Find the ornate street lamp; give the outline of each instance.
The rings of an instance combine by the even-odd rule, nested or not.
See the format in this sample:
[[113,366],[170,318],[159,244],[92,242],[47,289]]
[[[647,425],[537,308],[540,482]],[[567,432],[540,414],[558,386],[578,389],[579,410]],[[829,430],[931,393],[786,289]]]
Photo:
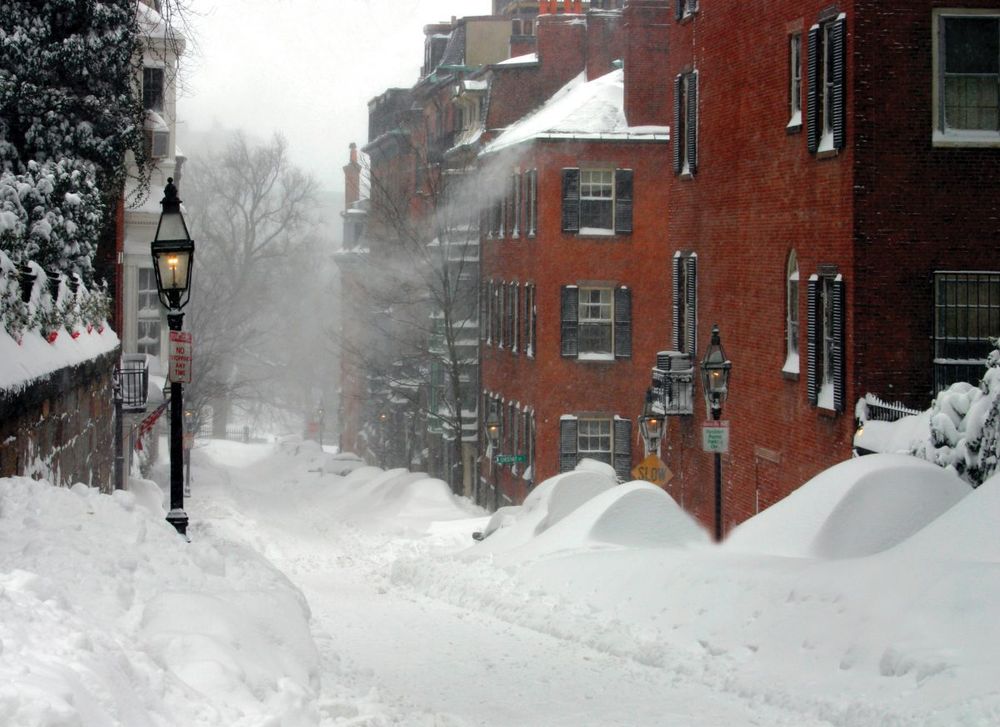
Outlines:
[[494,510],[498,509],[500,500],[498,478],[498,471],[499,465],[497,464],[496,457],[499,452],[500,428],[500,422],[495,408],[492,407],[485,423],[486,435],[489,441],[492,457],[491,461],[493,494],[494,496]]
[[657,452],[663,436],[665,418],[662,412],[656,412],[655,399],[652,389],[647,389],[644,407],[639,420],[639,426],[641,434],[645,442],[647,454]]
[[[182,330],[183,316],[182,309],[189,300],[194,247],[180,209],[181,202],[172,178],[168,179],[161,202],[162,210],[154,241],[150,243],[159,299],[167,310],[168,329],[172,332]],[[170,510],[167,519],[181,535],[186,536],[188,517],[184,510],[183,437],[182,433],[184,416],[182,386],[180,381],[170,380],[171,421],[170,440]]]
[[[717,421],[721,420],[722,406],[728,395],[728,385],[731,368],[731,364],[722,349],[718,325],[713,325],[711,341],[702,363],[702,378],[706,403],[711,412],[713,420]],[[718,543],[722,541],[722,491],[721,468],[721,453],[717,451],[714,455],[715,461],[715,538]]]

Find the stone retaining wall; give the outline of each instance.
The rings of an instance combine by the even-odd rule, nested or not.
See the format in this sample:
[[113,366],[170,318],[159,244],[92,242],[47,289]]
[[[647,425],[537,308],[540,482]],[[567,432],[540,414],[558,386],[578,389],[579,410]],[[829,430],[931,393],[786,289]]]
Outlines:
[[48,480],[56,485],[67,486],[80,482],[107,492],[113,490],[113,427],[114,415],[112,373],[120,353],[117,349],[83,364],[64,368],[40,379],[18,392],[0,392],[0,478],[18,475]]

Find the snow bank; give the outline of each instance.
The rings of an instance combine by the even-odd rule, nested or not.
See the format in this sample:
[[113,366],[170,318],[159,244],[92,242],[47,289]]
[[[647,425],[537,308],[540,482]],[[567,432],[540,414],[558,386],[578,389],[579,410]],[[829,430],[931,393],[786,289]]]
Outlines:
[[954,474],[916,458],[904,455],[876,454],[843,462],[819,474],[783,500],[737,527],[726,539],[727,548],[796,557],[843,558],[870,555],[898,544],[969,494],[971,488]]
[[108,325],[101,331],[94,329],[89,333],[84,332],[75,339],[63,328],[51,344],[36,331],[25,331],[20,345],[0,326],[0,390],[18,391],[38,379],[66,367],[78,365],[115,350],[119,344],[118,336]]
[[317,654],[309,630],[309,609],[297,589],[256,553],[234,543],[201,536],[186,544],[163,519],[162,492],[150,482],[133,481],[134,490],[108,496],[79,484],[67,490],[25,478],[0,479],[0,682],[0,723],[17,726],[186,724],[201,727],[220,725],[299,724],[314,720]]

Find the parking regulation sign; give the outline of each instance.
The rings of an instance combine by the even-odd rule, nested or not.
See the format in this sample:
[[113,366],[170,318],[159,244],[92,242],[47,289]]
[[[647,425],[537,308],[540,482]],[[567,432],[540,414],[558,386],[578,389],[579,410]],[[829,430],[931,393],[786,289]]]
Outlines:
[[168,350],[169,366],[168,377],[171,382],[186,383],[191,383],[192,334],[188,332],[170,330],[169,335],[169,345]]
[[706,452],[722,454],[729,452],[729,421],[707,421],[703,424],[702,435],[703,451]]

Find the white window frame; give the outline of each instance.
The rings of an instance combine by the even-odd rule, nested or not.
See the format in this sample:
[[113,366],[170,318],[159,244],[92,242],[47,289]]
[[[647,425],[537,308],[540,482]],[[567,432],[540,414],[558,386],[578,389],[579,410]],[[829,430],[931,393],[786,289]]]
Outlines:
[[[614,345],[614,288],[601,286],[578,287],[578,317],[577,321],[578,329],[577,340],[579,360],[614,360],[615,356]],[[584,350],[584,330],[585,326],[606,328],[609,344],[609,351]],[[595,301],[585,301],[584,296],[594,292],[600,293],[601,300]],[[585,310],[591,313],[595,308],[602,314],[598,316],[585,315]],[[605,310],[608,317],[602,316]]]
[[820,119],[820,136],[817,153],[833,151],[835,147],[833,105],[833,45],[831,41],[831,34],[835,24],[834,19],[821,23],[820,44],[817,61],[820,67],[817,74],[820,81],[820,92],[818,96],[818,100]]
[[526,233],[528,237],[535,237],[537,230],[537,169],[532,169],[527,173],[528,181],[526,212],[527,219],[526,224]]
[[800,128],[802,124],[802,34],[798,32],[789,36],[789,120],[786,128],[793,129]]
[[[614,460],[614,423],[612,418],[594,417],[582,417],[577,419],[577,459],[586,458],[595,459],[613,466]],[[601,446],[605,437],[607,442],[607,448],[585,448],[583,442],[587,441],[588,445],[592,446],[595,440]],[[606,459],[602,457],[606,454]]]
[[786,360],[782,372],[800,374],[800,317],[799,292],[800,273],[795,250],[791,250],[789,254],[786,269]]
[[687,18],[694,14],[698,11],[698,0],[675,0],[681,4],[682,8],[681,18]]
[[[580,229],[578,234],[583,235],[604,234],[613,235],[615,228],[615,169],[608,167],[580,168],[580,191],[579,195],[580,213]],[[583,224],[584,216],[584,207],[588,204],[593,205],[597,204],[606,205],[609,210],[607,220],[610,225],[597,227]]]
[[[162,351],[163,321],[163,314],[158,295],[155,277],[155,270],[151,267],[137,267],[136,272],[136,352],[153,356],[159,358]],[[155,336],[151,337],[142,336],[143,329],[148,328],[155,330]],[[145,338],[155,339],[155,345],[141,343]],[[143,278],[147,275],[149,279],[144,285]]]
[[[944,35],[944,24],[948,18],[975,17],[994,18],[998,20],[998,33],[1000,33],[1000,8],[937,8],[932,11],[932,54],[933,58],[932,81],[932,94],[933,134],[932,141],[934,146],[1000,147],[1000,130],[951,129],[946,127],[944,116],[944,49],[942,40]],[[1000,86],[1000,73],[998,73],[998,86]]]

